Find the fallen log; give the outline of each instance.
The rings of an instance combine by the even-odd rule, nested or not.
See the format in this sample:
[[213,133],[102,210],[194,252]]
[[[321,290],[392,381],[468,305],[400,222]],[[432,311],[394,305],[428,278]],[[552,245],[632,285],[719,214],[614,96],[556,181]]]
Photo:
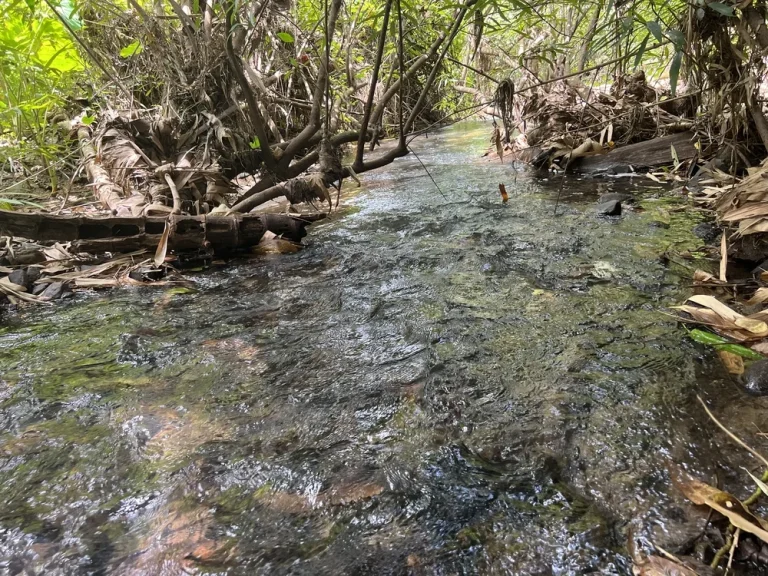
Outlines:
[[[675,163],[672,153],[673,146],[680,162],[697,157],[698,151],[695,146],[695,136],[690,130],[632,144],[617,147],[607,153],[575,158],[568,163],[568,169],[581,173],[628,172],[630,167],[642,170]],[[532,146],[510,153],[514,159],[536,166],[546,163],[553,149],[545,147]]]
[[569,163],[569,168],[579,172],[591,173],[606,172],[618,169],[629,172],[628,167],[644,169],[675,163],[672,153],[673,146],[679,162],[697,157],[698,151],[695,146],[695,134],[690,131],[686,131],[641,142],[618,147],[605,154],[576,158]]
[[265,231],[269,230],[290,240],[299,241],[306,235],[305,227],[312,222],[322,218],[325,214],[293,215],[271,214],[267,215],[253,214],[209,215],[196,216],[172,215],[168,217],[138,217],[61,215],[0,211],[0,234],[38,241],[70,241],[77,250],[92,252],[128,252],[146,248],[156,248],[167,224],[171,227],[168,244],[169,249],[178,252],[210,248],[217,252],[224,252],[251,247],[259,243]]

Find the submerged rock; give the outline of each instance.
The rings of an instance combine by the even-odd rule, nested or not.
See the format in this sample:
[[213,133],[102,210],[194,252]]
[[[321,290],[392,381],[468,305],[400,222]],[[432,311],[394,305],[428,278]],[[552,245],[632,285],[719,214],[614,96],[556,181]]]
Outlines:
[[52,282],[45,288],[40,297],[50,300],[58,299],[64,294],[65,288],[64,284],[61,282]]
[[602,204],[615,201],[621,203],[630,203],[634,201],[634,199],[631,195],[627,194],[619,193],[606,193],[601,195],[597,203]]
[[30,284],[27,272],[24,268],[14,270],[8,275],[8,280],[14,284],[28,288]]
[[768,395],[768,359],[764,360],[760,360],[751,364],[744,373],[744,382],[746,391],[753,395],[759,396]]
[[696,225],[692,230],[693,234],[706,242],[712,242],[720,236],[721,232],[720,228],[715,224],[708,222],[703,222]]
[[599,214],[614,216],[621,215],[622,211],[622,205],[620,201],[613,200],[611,201],[605,202],[598,205],[597,210]]
[[28,289],[33,284],[38,281],[41,275],[42,270],[42,266],[29,266],[26,270],[27,278],[28,283],[29,281]]

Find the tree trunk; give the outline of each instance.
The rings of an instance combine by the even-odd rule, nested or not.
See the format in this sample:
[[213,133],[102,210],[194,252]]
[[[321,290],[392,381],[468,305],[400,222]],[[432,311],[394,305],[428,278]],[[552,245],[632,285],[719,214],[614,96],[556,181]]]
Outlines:
[[585,68],[589,52],[589,47],[595,34],[602,8],[602,0],[597,3],[597,7],[589,23],[589,25],[579,53],[577,71],[582,72]]
[[306,235],[305,226],[325,216],[315,214],[294,216],[279,214],[236,214],[225,216],[193,216],[173,215],[168,218],[160,217],[140,217],[57,215],[0,211],[0,234],[40,241],[71,241],[78,249],[93,252],[126,252],[142,249],[155,249],[159,243],[166,225],[170,225],[169,248],[177,252],[210,248],[217,252],[225,252],[257,245],[266,229],[291,240],[298,241]]

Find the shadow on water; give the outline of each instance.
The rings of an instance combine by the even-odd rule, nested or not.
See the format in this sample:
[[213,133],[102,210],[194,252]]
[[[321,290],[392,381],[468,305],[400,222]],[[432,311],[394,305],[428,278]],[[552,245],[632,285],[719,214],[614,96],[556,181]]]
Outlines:
[[[746,399],[702,350],[695,348],[662,309],[683,299],[691,270],[662,265],[661,253],[697,247],[689,229],[696,220],[644,184],[625,181],[598,184],[605,190],[638,192],[642,208],[613,219],[595,215],[598,180],[567,180],[557,216],[552,213],[560,179],[549,181],[499,162],[476,161],[487,142],[488,126],[463,125],[413,143],[445,195],[440,195],[415,159],[408,157],[366,177],[363,190],[350,190],[342,213],[315,227],[303,252],[241,261],[222,271],[199,276],[197,293],[174,295],[155,288],[85,295],[55,308],[22,311],[0,333],[0,479],[4,488],[0,510],[0,569],[12,574],[177,574],[184,570],[234,574],[539,574],[630,573],[625,548],[628,525],[641,537],[673,550],[701,530],[703,521],[671,487],[664,464],[671,457],[707,479],[721,463],[728,478],[737,478],[741,458],[716,441],[694,402],[696,392],[711,398],[724,419],[747,431],[766,423],[760,405]],[[511,197],[505,206],[498,197],[498,182],[505,181]]]

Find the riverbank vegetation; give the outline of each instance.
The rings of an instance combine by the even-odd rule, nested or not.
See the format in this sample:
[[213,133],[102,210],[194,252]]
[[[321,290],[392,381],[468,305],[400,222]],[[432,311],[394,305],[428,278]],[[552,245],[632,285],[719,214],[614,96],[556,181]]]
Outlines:
[[[5,17],[0,27],[0,274],[0,291],[11,304],[46,303],[71,290],[178,280],[178,270],[203,267],[233,251],[250,249],[268,236],[300,242],[306,226],[338,208],[341,186],[411,153],[411,140],[447,124],[478,116],[490,119],[491,155],[502,161],[522,161],[547,172],[585,171],[605,177],[622,177],[645,171],[652,180],[670,183],[695,206],[713,210],[722,225],[716,271],[697,270],[693,281],[700,292],[678,310],[684,320],[717,332],[691,331],[697,341],[715,347],[735,375],[766,352],[768,284],[765,268],[743,275],[744,262],[768,258],[768,186],[768,128],[765,79],[768,36],[765,1],[756,1],[494,0],[418,3],[407,0],[155,0],[0,0]],[[732,563],[741,530],[766,543],[766,525],[733,497],[690,478],[683,482],[683,494],[719,512],[738,503],[740,515],[727,514],[721,545],[705,547],[699,556],[715,567]],[[695,573],[697,568],[668,555],[635,558],[638,574]]]

